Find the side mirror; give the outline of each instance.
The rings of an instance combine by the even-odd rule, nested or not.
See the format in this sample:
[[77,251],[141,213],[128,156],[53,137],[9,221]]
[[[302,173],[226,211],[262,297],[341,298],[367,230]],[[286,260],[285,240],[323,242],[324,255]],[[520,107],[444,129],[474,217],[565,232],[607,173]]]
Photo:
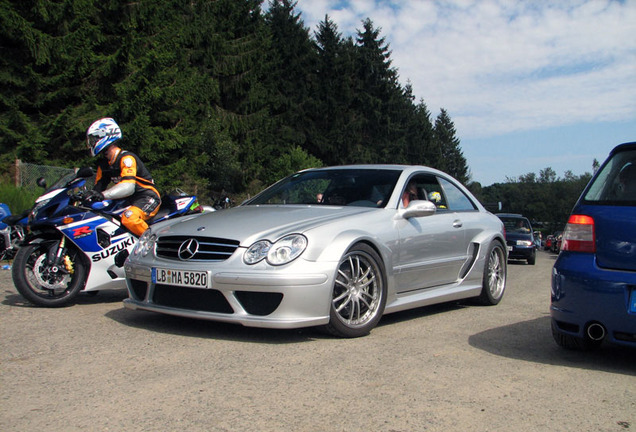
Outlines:
[[433,215],[437,209],[434,203],[430,201],[420,200],[415,200],[410,202],[406,209],[403,210],[402,217],[406,219],[416,217],[420,217]]
[[47,186],[46,181],[44,177],[40,177],[36,180],[36,184],[41,187],[45,189],[47,188]]
[[79,169],[76,174],[76,178],[89,178],[93,176],[94,175],[94,171],[93,170],[90,166],[86,166]]

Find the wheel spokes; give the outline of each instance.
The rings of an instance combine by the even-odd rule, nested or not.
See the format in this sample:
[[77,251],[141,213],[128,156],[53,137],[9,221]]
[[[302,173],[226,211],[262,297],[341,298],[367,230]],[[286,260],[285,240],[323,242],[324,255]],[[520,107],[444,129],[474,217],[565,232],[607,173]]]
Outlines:
[[58,268],[55,272],[46,262],[46,254],[37,251],[29,259],[25,271],[25,276],[28,283],[32,290],[38,295],[46,297],[56,298],[69,292],[72,276],[63,272]]
[[377,271],[366,257],[358,255],[351,255],[344,260],[339,267],[334,289],[334,295],[332,300],[334,308],[343,322],[349,325],[362,325],[375,316],[375,312],[379,304],[380,288],[376,275]]
[[503,259],[502,255],[496,247],[491,253],[489,261],[489,278],[488,276],[489,285],[488,289],[493,297],[498,297],[502,291],[505,282],[503,272]]

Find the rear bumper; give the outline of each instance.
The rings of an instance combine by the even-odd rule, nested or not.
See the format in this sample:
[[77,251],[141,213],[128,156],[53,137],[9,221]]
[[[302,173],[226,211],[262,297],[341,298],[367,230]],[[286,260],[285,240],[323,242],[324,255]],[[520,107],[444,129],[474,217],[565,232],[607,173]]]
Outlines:
[[583,338],[585,330],[590,323],[600,323],[606,330],[606,341],[617,344],[636,347],[636,308],[631,304],[636,297],[636,272],[610,270],[599,268],[596,264],[593,254],[561,252],[553,268],[552,275],[551,305],[550,310],[555,330],[561,333]]

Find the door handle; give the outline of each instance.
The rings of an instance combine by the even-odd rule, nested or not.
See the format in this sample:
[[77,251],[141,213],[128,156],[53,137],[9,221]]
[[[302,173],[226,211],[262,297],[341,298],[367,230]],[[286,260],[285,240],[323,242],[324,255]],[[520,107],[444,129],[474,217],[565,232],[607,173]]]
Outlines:
[[460,228],[464,225],[463,224],[461,220],[455,220],[453,223],[453,227],[456,228]]

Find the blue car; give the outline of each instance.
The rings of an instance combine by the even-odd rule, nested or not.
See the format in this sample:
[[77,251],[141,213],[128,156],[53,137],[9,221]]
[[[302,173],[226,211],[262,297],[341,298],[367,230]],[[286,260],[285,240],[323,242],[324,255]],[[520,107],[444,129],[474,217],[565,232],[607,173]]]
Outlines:
[[519,214],[511,214],[499,213],[497,215],[504,225],[508,255],[508,259],[517,260],[526,260],[529,265],[535,265],[536,259],[536,245],[535,238],[532,226],[528,219]]
[[603,341],[624,346],[636,347],[636,142],[619,145],[613,149],[607,159],[586,187],[572,211],[562,237],[561,251],[552,270],[551,313],[552,334],[557,344],[567,349],[591,349],[599,347]]

